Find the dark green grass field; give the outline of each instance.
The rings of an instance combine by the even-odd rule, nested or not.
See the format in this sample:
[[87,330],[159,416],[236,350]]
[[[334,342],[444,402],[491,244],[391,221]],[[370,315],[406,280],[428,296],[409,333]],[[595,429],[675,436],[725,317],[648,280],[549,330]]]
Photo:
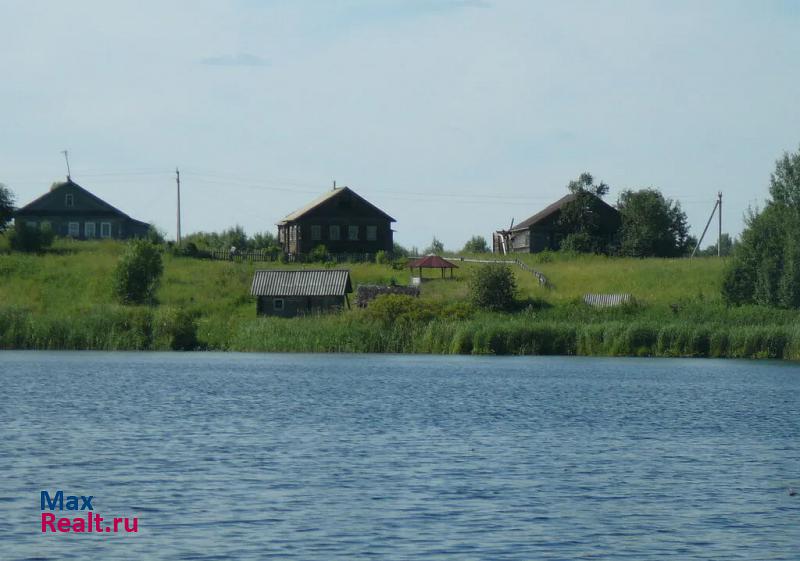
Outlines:
[[[554,354],[800,358],[800,332],[797,312],[757,307],[728,308],[722,302],[719,289],[725,263],[715,258],[681,259],[633,259],[563,255],[523,256],[525,262],[548,276],[550,287],[542,287],[533,275],[514,266],[520,304],[514,313],[489,313],[472,310],[467,302],[469,276],[479,265],[457,261],[456,279],[440,279],[438,271],[425,271],[420,304],[431,313],[382,318],[356,308],[341,313],[291,319],[257,318],[249,289],[254,268],[288,268],[280,263],[233,263],[164,255],[165,271],[154,306],[122,306],[114,302],[111,289],[112,272],[124,246],[118,242],[73,242],[61,239],[44,255],[10,254],[0,237],[0,348],[63,349],[192,349],[262,351],[467,353],[484,354]],[[408,283],[409,271],[376,264],[342,264],[351,271],[353,283]],[[582,294],[631,292],[637,304],[613,309],[593,309],[581,303]],[[300,266],[319,268],[321,264]]]

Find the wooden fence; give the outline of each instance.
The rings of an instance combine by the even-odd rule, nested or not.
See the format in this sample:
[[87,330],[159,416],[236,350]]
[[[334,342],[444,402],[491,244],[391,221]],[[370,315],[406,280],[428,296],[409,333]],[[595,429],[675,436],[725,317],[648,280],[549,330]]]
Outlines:
[[265,250],[239,251],[232,252],[228,250],[212,250],[210,253],[212,259],[221,260],[241,262],[273,262],[279,260],[280,252]]
[[[240,262],[273,262],[281,260],[282,253],[271,250],[259,250],[247,251],[213,250],[209,253],[212,259]],[[376,253],[343,253],[341,254],[328,254],[324,261],[337,263],[348,262],[375,262]],[[309,255],[299,254],[284,256],[287,263],[302,263],[311,262]]]
[[464,262],[495,264],[506,264],[518,266],[523,270],[530,273],[537,278],[540,285],[547,287],[552,287],[544,274],[532,268],[520,260],[518,259],[509,260],[491,259],[476,259],[460,257],[454,257],[453,260],[458,260]]

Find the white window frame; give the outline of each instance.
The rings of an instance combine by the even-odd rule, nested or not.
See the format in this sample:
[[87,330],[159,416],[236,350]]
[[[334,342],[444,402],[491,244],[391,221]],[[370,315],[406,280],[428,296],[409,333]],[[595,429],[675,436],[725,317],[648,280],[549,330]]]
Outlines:
[[84,236],[87,238],[96,238],[96,222],[84,222]]
[[322,227],[319,225],[311,225],[311,240],[314,241],[321,241],[322,239]]
[[358,241],[359,237],[359,226],[357,225],[349,225],[348,228],[348,240],[351,241]]
[[285,309],[285,300],[282,298],[274,298],[273,301],[273,310],[276,311],[284,311]]
[[329,239],[333,241],[339,241],[340,239],[340,226],[338,225],[330,225],[329,228]]
[[[111,223],[107,222],[101,222],[100,225],[100,237],[103,238],[111,238],[112,236],[112,228]],[[103,232],[106,228],[107,226],[107,233]]]
[[78,238],[80,237],[80,222],[68,222],[68,227],[67,234],[69,237]]
[[74,206],[74,196],[72,193],[69,193],[65,194],[65,207],[69,208],[73,208]]
[[366,237],[367,241],[376,241],[377,239],[377,226],[375,225],[370,225],[366,226]]

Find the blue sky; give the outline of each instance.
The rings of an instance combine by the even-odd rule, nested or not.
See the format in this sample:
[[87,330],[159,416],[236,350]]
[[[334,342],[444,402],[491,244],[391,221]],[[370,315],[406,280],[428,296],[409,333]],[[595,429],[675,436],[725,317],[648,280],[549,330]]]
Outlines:
[[0,180],[14,190],[20,205],[34,199],[65,174],[61,150],[70,149],[73,179],[138,219],[152,222],[175,236],[175,167],[182,169],[183,233],[242,225],[248,232],[275,231],[274,222],[337,183],[350,186],[396,218],[397,242],[424,247],[434,234],[455,249],[470,237],[521,221],[564,194],[566,184],[585,170],[611,186],[610,203],[623,189],[653,186],[682,203],[696,236],[701,232],[719,189],[724,193],[724,230],[738,235],[746,208],[763,202],[775,161],[783,152],[800,149],[800,2],[550,2],[479,0],[101,2],[0,1],[0,73]]

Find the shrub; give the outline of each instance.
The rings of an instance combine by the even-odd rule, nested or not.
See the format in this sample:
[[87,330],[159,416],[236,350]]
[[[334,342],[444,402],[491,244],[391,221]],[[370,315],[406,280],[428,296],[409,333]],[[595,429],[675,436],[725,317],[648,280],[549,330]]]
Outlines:
[[115,297],[123,304],[140,304],[152,301],[163,271],[163,265],[160,248],[145,240],[134,240],[128,244],[115,269],[113,281],[113,289]]
[[379,322],[386,326],[392,325],[398,322],[428,322],[436,317],[436,307],[421,301],[416,297],[400,294],[385,294],[377,297],[370,303],[365,313],[368,318]]
[[389,264],[391,260],[387,252],[383,250],[379,250],[375,255],[375,262],[382,265]]
[[479,268],[469,280],[469,289],[470,299],[476,307],[496,311],[505,311],[510,310],[514,307],[517,288],[513,272],[509,266],[503,265],[488,264]]
[[309,253],[308,258],[310,262],[325,262],[328,257],[328,251],[325,245],[318,245]]
[[186,350],[193,350],[198,347],[197,332],[197,327],[191,314],[183,310],[172,308],[164,308],[157,310],[153,319],[153,349]]
[[562,251],[579,253],[593,253],[597,251],[595,239],[586,232],[578,232],[567,235],[561,243],[560,248]]
[[158,228],[154,224],[150,224],[146,234],[144,238],[154,245],[162,245],[166,244],[166,237],[164,232]]
[[9,244],[12,249],[23,252],[41,252],[52,245],[54,237],[53,231],[49,228],[38,229],[24,225],[19,225],[8,233]]
[[173,248],[173,253],[178,256],[197,258],[211,258],[212,252],[200,249],[194,242],[183,243],[180,247]]

